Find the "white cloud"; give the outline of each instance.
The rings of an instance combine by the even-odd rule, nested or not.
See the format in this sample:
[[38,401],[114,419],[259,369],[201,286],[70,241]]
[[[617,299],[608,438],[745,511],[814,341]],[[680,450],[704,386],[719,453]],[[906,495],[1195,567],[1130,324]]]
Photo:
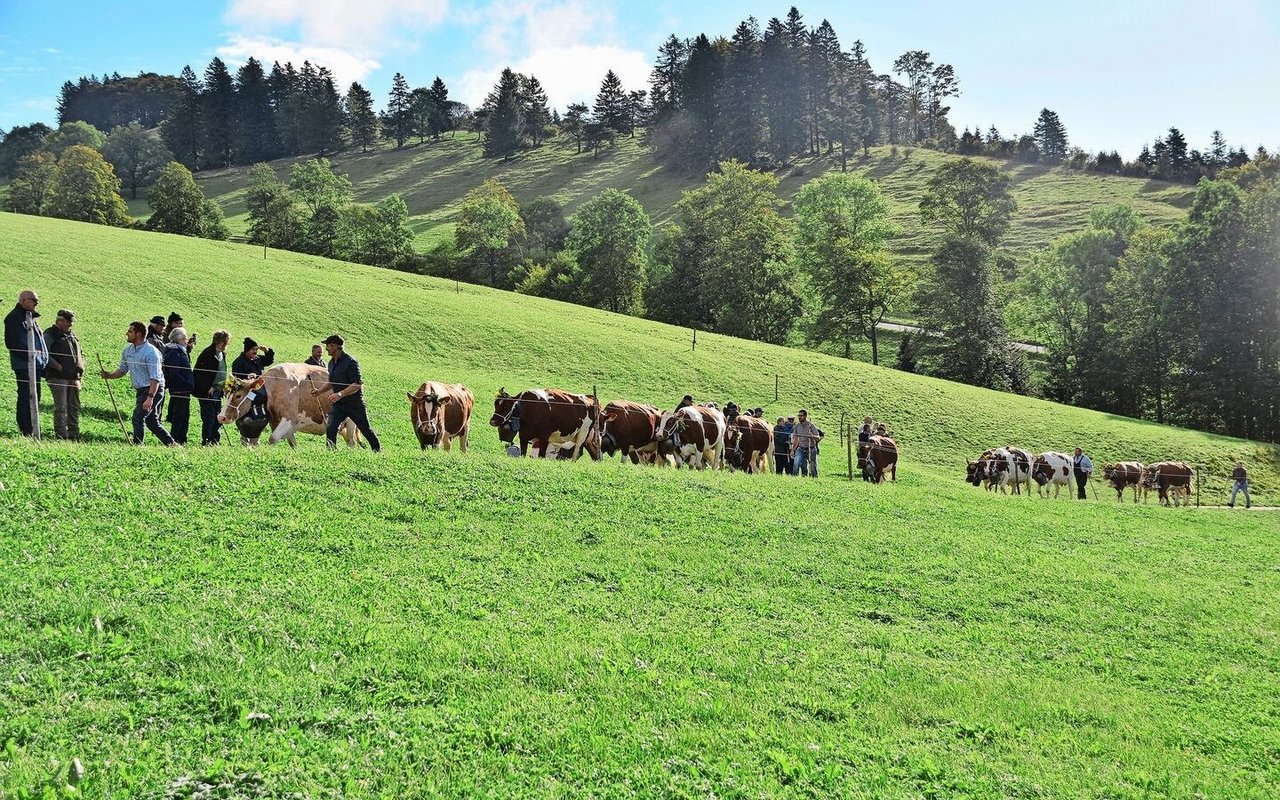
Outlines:
[[232,0],[224,18],[242,32],[254,34],[274,33],[283,27],[296,28],[296,39],[307,44],[335,47],[366,54],[380,52],[403,34],[432,27],[443,21],[448,10],[448,0]]
[[592,101],[607,70],[611,69],[619,75],[625,88],[631,90],[646,88],[650,67],[646,53],[625,47],[616,31],[612,3],[581,0],[498,0],[468,21],[483,25],[476,42],[486,53],[488,62],[467,71],[457,83],[455,94],[460,100],[474,107],[480,104],[496,82],[502,68],[509,66],[515,71],[536,76],[545,88],[552,106],[562,108],[574,101]]
[[285,41],[264,36],[232,35],[225,44],[217,49],[218,55],[228,62],[233,72],[236,66],[242,64],[252,56],[262,62],[265,70],[270,71],[273,62],[292,62],[295,67],[300,67],[304,61],[329,68],[334,74],[338,90],[343,93],[352,81],[362,81],[381,66],[377,60],[336,47]]

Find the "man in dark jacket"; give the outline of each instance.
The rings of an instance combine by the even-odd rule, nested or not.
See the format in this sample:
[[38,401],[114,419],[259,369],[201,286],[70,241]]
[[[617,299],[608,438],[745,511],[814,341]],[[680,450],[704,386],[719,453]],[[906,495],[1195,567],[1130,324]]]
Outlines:
[[170,425],[170,436],[180,445],[186,445],[189,427],[190,407],[190,397],[194,390],[194,376],[187,348],[188,338],[185,329],[179,327],[172,330],[169,335],[169,341],[162,353],[162,369],[166,388],[169,392],[167,421]]
[[230,336],[229,331],[219,330],[213,334],[212,343],[199,354],[194,367],[193,393],[199,404],[202,431],[201,435],[202,445],[208,446],[220,444],[220,425],[217,420],[224,386],[228,373],[228,365],[225,354]]
[[[40,392],[39,380],[43,375],[48,359],[47,346],[36,321],[40,315],[36,311],[39,300],[35,290],[23,290],[15,307],[4,319],[5,345],[9,352],[11,364],[17,383],[17,398],[16,417],[19,430],[24,436],[33,436],[35,432],[32,411],[32,393],[38,403]],[[30,364],[32,359],[35,363],[36,378],[34,386],[30,379]]]
[[[251,375],[263,375],[266,369],[274,363],[274,350],[267,347],[260,347],[251,337],[245,337],[242,352],[231,364],[231,372],[234,377],[244,380]],[[264,417],[267,399],[270,387],[264,383],[263,387],[257,390],[248,415],[255,418]]]
[[322,356],[323,356],[323,349],[321,345],[317,344],[312,346],[310,357],[303,362],[307,365],[318,366],[322,367],[326,366]]
[[783,417],[778,417],[774,430],[774,454],[775,470],[777,474],[790,474],[791,466],[789,452],[791,428],[786,425]]
[[160,315],[156,315],[151,318],[146,337],[146,341],[154,346],[159,352],[163,353],[166,343],[166,321],[164,317]]
[[332,407],[328,415],[327,442],[330,448],[336,447],[338,431],[345,420],[351,419],[374,452],[380,452],[380,442],[370,426],[362,393],[363,383],[358,361],[344,351],[344,340],[339,334],[334,334],[323,340],[330,358],[328,367],[329,379],[324,385],[312,387],[310,391],[314,396],[328,391]]
[[79,440],[80,391],[85,364],[79,341],[72,329],[74,321],[74,313],[66,308],[57,312],[55,324],[45,331],[44,338],[50,356],[46,371],[46,380],[50,387],[53,398],[55,439]]

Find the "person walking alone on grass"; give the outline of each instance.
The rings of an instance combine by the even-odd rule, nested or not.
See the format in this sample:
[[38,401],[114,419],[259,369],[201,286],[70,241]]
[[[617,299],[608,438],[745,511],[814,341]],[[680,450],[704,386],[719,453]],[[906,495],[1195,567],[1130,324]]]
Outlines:
[[775,473],[781,475],[790,473],[790,462],[789,449],[791,433],[791,429],[787,426],[783,417],[778,417],[774,430],[774,449]]
[[129,344],[124,348],[118,368],[115,372],[100,371],[101,377],[108,380],[117,379],[127,374],[137,397],[132,417],[133,431],[132,440],[135,445],[143,444],[144,426],[167,447],[177,444],[160,423],[158,416],[164,397],[164,383],[161,354],[147,339],[147,326],[140,321],[130,322],[125,336]]
[[[22,436],[33,436],[35,431],[32,413],[32,392],[38,404],[40,393],[40,380],[47,365],[48,355],[46,344],[36,321],[40,316],[36,311],[39,300],[35,290],[23,290],[19,295],[18,302],[4,319],[5,345],[8,350],[17,385],[16,421]],[[36,380],[32,386],[30,378],[30,359],[35,360]]]
[[178,327],[169,332],[169,338],[162,355],[162,365],[165,382],[169,394],[167,420],[170,426],[170,433],[177,443],[185,446],[187,442],[190,414],[190,399],[195,387],[194,378],[188,348],[188,337],[184,328]]
[[57,313],[55,324],[45,331],[44,338],[49,354],[49,362],[46,369],[46,380],[50,387],[53,398],[54,412],[54,433],[56,439],[75,440],[80,439],[79,418],[81,407],[80,393],[85,364],[80,344],[73,330],[74,312],[62,308]]
[[375,453],[380,451],[380,442],[370,426],[362,392],[363,382],[358,361],[344,351],[344,340],[339,334],[334,334],[323,340],[330,358],[328,366],[329,379],[325,384],[311,387],[312,396],[330,391],[329,401],[333,404],[328,417],[326,438],[329,448],[336,448],[338,431],[345,420],[351,419]]
[[816,425],[809,421],[806,409],[802,409],[797,412],[797,421],[792,429],[789,454],[792,460],[792,475],[797,476],[808,474],[809,477],[817,478],[816,450],[821,435]]
[[1243,461],[1237,461],[1231,477],[1233,482],[1232,490],[1228,506],[1233,508],[1238,493],[1243,492],[1245,500],[1245,509],[1251,508],[1251,501],[1249,490],[1248,475],[1244,465]]
[[1077,500],[1087,500],[1086,485],[1093,470],[1092,460],[1084,453],[1080,447],[1076,447],[1074,451],[1073,460],[1074,475],[1077,487]]
[[201,420],[201,442],[203,446],[212,446],[220,443],[220,425],[217,420],[223,390],[228,374],[228,365],[225,353],[230,337],[229,331],[219,330],[213,334],[212,343],[203,350],[197,358],[194,370],[193,383],[193,394],[198,401]]

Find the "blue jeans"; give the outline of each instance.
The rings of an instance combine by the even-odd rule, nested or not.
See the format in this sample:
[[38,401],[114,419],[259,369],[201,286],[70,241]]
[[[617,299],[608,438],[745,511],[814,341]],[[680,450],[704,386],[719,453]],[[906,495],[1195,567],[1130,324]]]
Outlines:
[[143,404],[149,393],[149,388],[136,389],[136,402],[132,417],[133,435],[133,444],[138,445],[142,444],[144,435],[144,426],[149,431],[166,446],[174,444],[174,438],[160,425],[159,414],[160,410],[163,406],[164,388],[160,387],[157,391],[150,411],[144,411]]
[[816,452],[814,448],[798,448],[793,456],[792,473],[793,476],[805,475],[816,478],[817,474]]
[[329,411],[326,436],[329,447],[336,447],[339,429],[345,420],[351,419],[359,431],[365,438],[373,452],[380,452],[380,442],[370,426],[367,414],[367,409],[362,400],[358,405],[350,406],[336,405]]
[[1234,506],[1235,501],[1238,493],[1242,491],[1244,495],[1246,508],[1251,507],[1251,501],[1248,488],[1248,480],[1234,481],[1230,498],[1229,505]]

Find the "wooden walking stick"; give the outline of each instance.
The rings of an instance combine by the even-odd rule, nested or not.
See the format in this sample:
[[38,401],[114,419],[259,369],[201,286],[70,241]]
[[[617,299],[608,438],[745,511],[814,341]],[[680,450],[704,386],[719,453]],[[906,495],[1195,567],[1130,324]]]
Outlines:
[[[117,418],[121,432],[128,444],[133,444],[132,438],[126,430],[122,416],[116,403],[110,381],[104,378],[110,400]],[[96,355],[100,370],[100,374],[106,371],[100,354]]]

